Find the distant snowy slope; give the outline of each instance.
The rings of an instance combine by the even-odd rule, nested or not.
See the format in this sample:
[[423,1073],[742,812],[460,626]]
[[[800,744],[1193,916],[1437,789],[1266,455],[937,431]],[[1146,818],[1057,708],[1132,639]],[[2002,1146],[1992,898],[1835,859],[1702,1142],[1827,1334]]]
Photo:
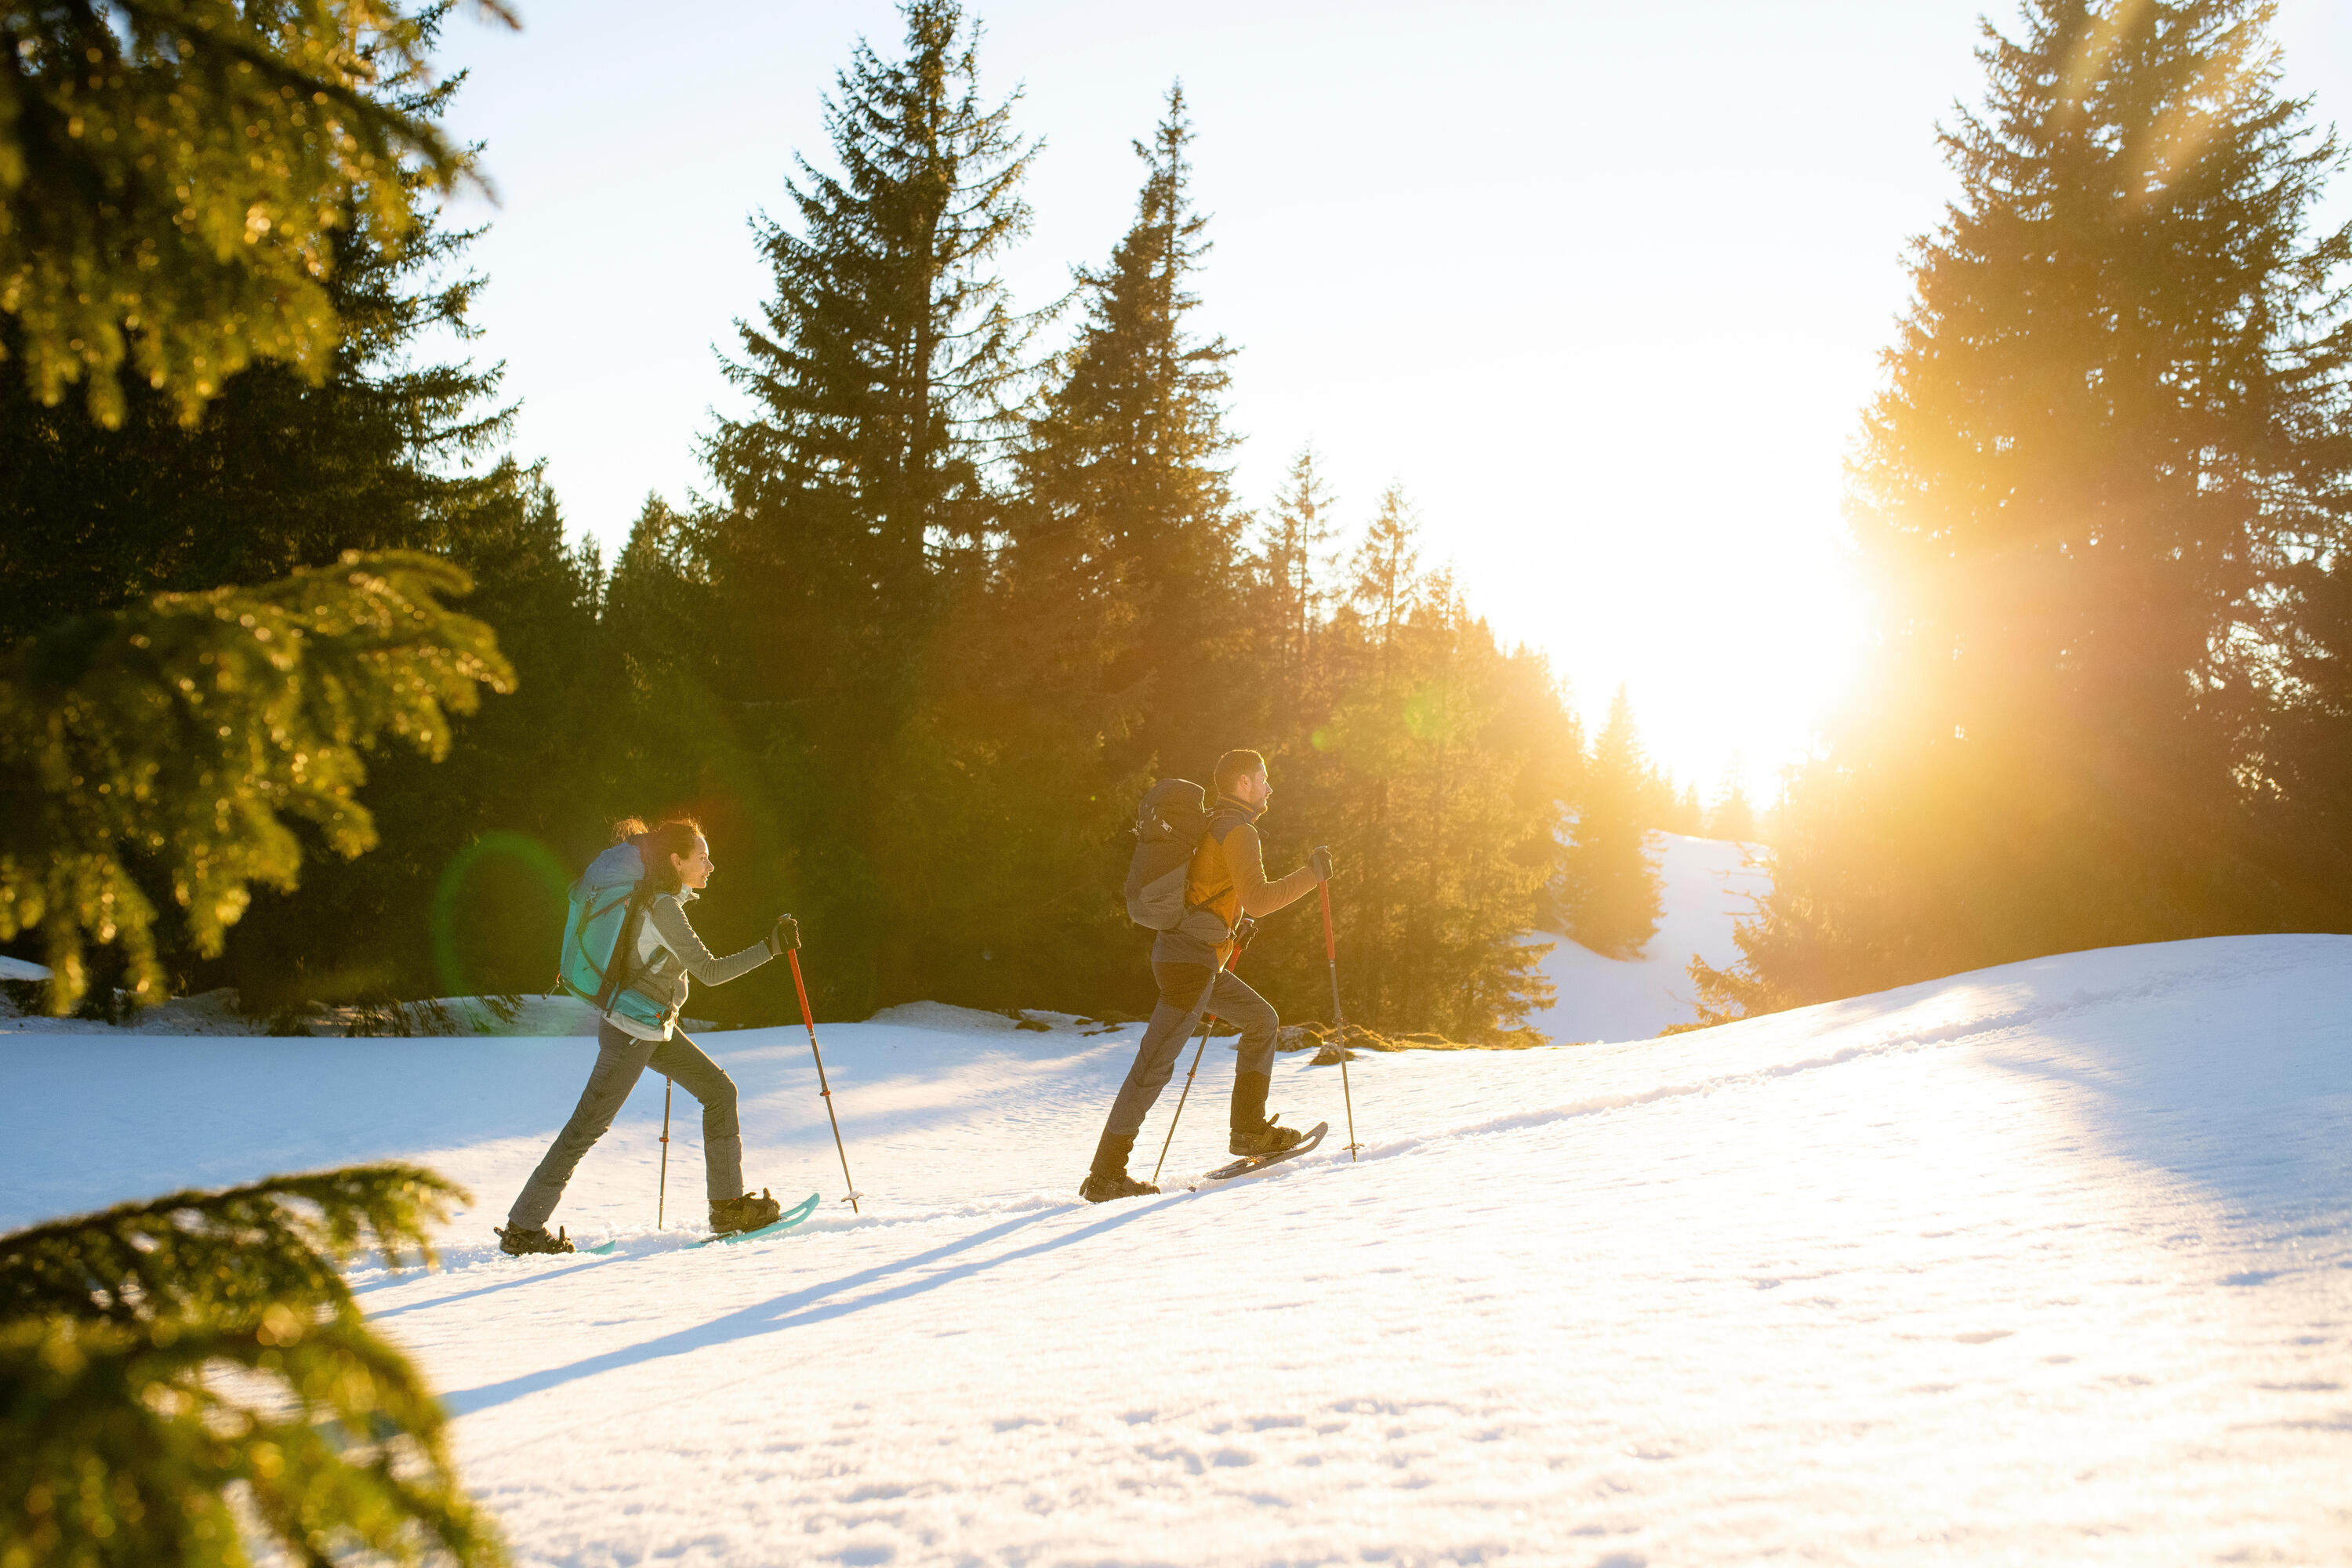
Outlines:
[[[1532,1563],[1553,1564],[2352,1562],[2352,938],[2275,936],[2117,949],[2022,963],[1664,1040],[1526,1051],[1366,1055],[1353,1068],[1361,1163],[1336,1146],[1236,1187],[1087,1208],[1070,1197],[1135,1037],[926,1007],[824,1033],[866,1215],[847,1214],[803,1034],[743,1030],[709,1042],[741,1085],[752,1180],[828,1201],[808,1230],[741,1246],[689,1249],[700,1184],[694,1118],[680,1101],[668,1233],[651,1229],[661,1081],[646,1079],[558,1217],[614,1253],[508,1260],[488,1232],[580,1088],[584,1040],[241,1040],[13,1035],[0,1118],[0,1224],[287,1166],[399,1153],[430,1159],[480,1194],[447,1236],[446,1273],[354,1278],[369,1311],[448,1392],[463,1473],[508,1525],[521,1564]],[[1171,1178],[1218,1160],[1231,1052],[1213,1050],[1169,1157]],[[1337,1069],[1280,1061],[1272,1102],[1296,1119],[1341,1117]],[[1168,1125],[1173,1086],[1142,1138],[1145,1170]]]
[[1654,1037],[1671,1025],[1691,1023],[1696,1016],[1686,966],[1694,952],[1720,967],[1739,958],[1731,931],[1736,921],[1750,913],[1749,895],[1769,889],[1769,877],[1745,865],[1742,844],[1654,832],[1664,887],[1660,928],[1639,959],[1615,962],[1562,937],[1541,966],[1559,992],[1554,1006],[1529,1016],[1528,1023],[1558,1042],[1619,1041]]

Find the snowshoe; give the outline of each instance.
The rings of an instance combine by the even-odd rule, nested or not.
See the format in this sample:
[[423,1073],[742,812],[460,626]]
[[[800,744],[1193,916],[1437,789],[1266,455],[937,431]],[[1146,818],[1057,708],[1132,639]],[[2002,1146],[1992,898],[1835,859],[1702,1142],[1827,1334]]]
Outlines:
[[1136,1180],[1122,1171],[1111,1175],[1090,1172],[1081,1184],[1080,1196],[1090,1204],[1143,1195],[1156,1194],[1161,1190],[1151,1184]]
[[518,1226],[494,1227],[502,1251],[511,1256],[540,1254],[568,1254],[577,1250],[562,1227],[552,1236],[543,1226],[523,1227]]
[[717,1200],[710,1205],[710,1226],[714,1236],[722,1236],[761,1228],[775,1222],[782,1216],[782,1207],[764,1187],[758,1195],[747,1194],[739,1198]]
[[1277,1116],[1254,1128],[1234,1128],[1229,1138],[1229,1152],[1236,1155],[1256,1157],[1283,1153],[1299,1144],[1307,1135],[1303,1131],[1276,1125]]

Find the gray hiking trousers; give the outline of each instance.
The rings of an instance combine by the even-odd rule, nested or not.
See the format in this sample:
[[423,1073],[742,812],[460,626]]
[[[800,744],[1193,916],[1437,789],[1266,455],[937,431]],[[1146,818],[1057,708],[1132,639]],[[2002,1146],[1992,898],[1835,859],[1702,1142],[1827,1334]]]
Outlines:
[[[1133,1139],[1168,1081],[1192,1030],[1200,1026],[1199,1000],[1214,970],[1209,965],[1156,963],[1152,965],[1160,994],[1132,1066],[1115,1099],[1103,1134],[1108,1138]],[[1242,1028],[1236,1073],[1271,1074],[1279,1020],[1275,1007],[1229,971],[1218,975],[1206,1011]]]
[[741,1141],[737,1111],[737,1089],[731,1079],[682,1032],[674,1031],[667,1041],[641,1040],[604,1021],[598,1032],[598,1056],[575,1110],[516,1200],[508,1218],[509,1226],[529,1228],[545,1226],[583,1155],[604,1135],[647,1065],[673,1079],[701,1103],[708,1197],[714,1201],[743,1195]]

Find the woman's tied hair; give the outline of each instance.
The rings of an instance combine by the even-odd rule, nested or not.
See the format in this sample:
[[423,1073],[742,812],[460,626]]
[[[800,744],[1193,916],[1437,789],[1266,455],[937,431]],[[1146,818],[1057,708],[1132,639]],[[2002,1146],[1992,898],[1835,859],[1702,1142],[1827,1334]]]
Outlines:
[[683,885],[670,858],[687,858],[694,853],[696,842],[705,837],[698,822],[691,817],[670,818],[649,829],[641,818],[624,818],[614,825],[614,843],[628,843],[637,847],[645,862],[646,879],[660,891],[676,891]]

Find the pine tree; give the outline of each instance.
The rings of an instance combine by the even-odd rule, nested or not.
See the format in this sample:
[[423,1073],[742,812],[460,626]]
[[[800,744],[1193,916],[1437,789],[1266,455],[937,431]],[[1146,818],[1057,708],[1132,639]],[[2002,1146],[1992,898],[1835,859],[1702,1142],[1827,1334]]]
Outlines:
[[[510,412],[497,405],[498,373],[425,352],[436,332],[465,339],[481,279],[463,269],[471,233],[449,229],[435,209],[430,172],[408,168],[384,183],[417,208],[391,223],[365,207],[323,237],[324,292],[340,322],[336,343],[307,369],[264,358],[229,377],[191,423],[176,393],[133,383],[120,392],[121,425],[107,430],[70,405],[44,407],[16,377],[0,378],[0,468],[18,481],[0,491],[0,647],[37,633],[61,616],[137,607],[161,593],[197,593],[331,565],[349,551],[420,550],[455,561],[479,584],[526,694],[481,716],[450,715],[450,764],[400,749],[373,759],[372,854],[355,860],[298,817],[290,823],[308,885],[290,898],[268,878],[222,948],[176,918],[176,896],[146,857],[125,862],[145,903],[162,915],[136,976],[105,949],[86,955],[94,1005],[104,1006],[117,984],[153,999],[159,973],[175,989],[235,984],[246,1007],[275,1014],[309,998],[429,994],[453,987],[436,952],[489,959],[467,965],[473,989],[544,985],[545,917],[562,904],[543,848],[521,856],[494,848],[517,828],[537,840],[593,806],[601,792],[565,749],[583,729],[581,705],[594,662],[593,563],[566,549],[555,505],[536,475],[494,455]],[[425,79],[414,61],[378,84],[398,114],[427,126],[445,111],[458,81]],[[476,940],[451,941],[453,921]],[[446,879],[462,859],[464,886]]]
[[[37,401],[56,405],[70,384],[85,382],[90,415],[111,428],[126,417],[122,370],[169,397],[180,418],[193,423],[232,375],[254,361],[278,360],[314,384],[326,374],[343,324],[331,291],[338,232],[356,217],[397,240],[413,223],[412,184],[445,192],[470,174],[470,160],[396,86],[420,79],[441,11],[417,16],[362,0],[286,0],[267,8],[164,0],[100,6],[63,0],[34,0],[0,14],[0,310],[15,323],[5,347]],[[481,8],[512,22],[501,5]]]
[[494,616],[499,651],[513,670],[512,692],[452,721],[445,756],[406,750],[378,752],[360,797],[373,817],[375,848],[352,859],[310,841],[299,891],[262,894],[230,932],[219,964],[173,953],[175,986],[234,985],[247,1012],[283,1016],[308,1004],[544,991],[570,879],[622,807],[620,776],[628,748],[646,742],[639,719],[616,715],[612,694],[622,680],[618,649],[598,623],[604,574],[593,545],[569,545],[560,506],[535,473],[500,466],[511,485],[476,497],[455,521],[449,554],[476,584],[469,604]]
[[1649,772],[1641,748],[1628,690],[1620,685],[1587,764],[1563,866],[1561,900],[1569,934],[1586,948],[1612,958],[1637,958],[1656,931],[1662,909],[1662,881],[1649,841],[1650,816],[1643,803]]
[[[1487,1043],[1517,1039],[1526,1015],[1552,998],[1538,965],[1549,944],[1529,941],[1558,865],[1558,838],[1575,745],[1572,727],[1542,661],[1524,652],[1506,654],[1464,605],[1449,576],[1420,570],[1416,522],[1402,490],[1392,486],[1352,560],[1339,613],[1315,633],[1309,689],[1332,694],[1301,745],[1270,754],[1278,805],[1261,826],[1272,868],[1295,860],[1318,839],[1328,838],[1344,868],[1331,892],[1352,1018],[1395,1032],[1424,1031]],[[1276,922],[1250,951],[1253,984],[1307,1017],[1328,1011],[1319,931],[1312,921]]]
[[2278,645],[2284,674],[2282,700],[2263,744],[2263,763],[2282,792],[2271,859],[2295,886],[2296,930],[2352,930],[2352,536],[2314,541],[2309,554],[2278,572]]
[[1134,221],[1104,268],[1078,274],[1087,317],[1016,457],[1026,503],[1002,569],[1013,594],[1051,585],[1063,615],[1101,605],[1108,635],[1097,686],[1146,693],[1137,765],[1153,757],[1197,767],[1224,748],[1219,711],[1237,616],[1239,527],[1223,460],[1234,445],[1222,411],[1234,351],[1221,339],[1196,338],[1188,320],[1200,304],[1191,281],[1211,248],[1190,193],[1192,130],[1180,84],[1172,86],[1152,142],[1135,145],[1146,171]]
[[245,1563],[249,1528],[291,1560],[415,1560],[425,1552],[483,1568],[507,1561],[493,1522],[470,1502],[450,1460],[447,1415],[406,1356],[371,1330],[341,1273],[369,1237],[391,1268],[432,1259],[427,1231],[468,1194],[421,1169],[393,1164],[274,1179],[224,1192],[185,1192],[0,1237],[0,1561],[142,1567]]
[[1383,493],[1379,509],[1349,565],[1353,579],[1350,599],[1366,622],[1368,635],[1378,652],[1381,675],[1388,676],[1397,645],[1398,631],[1415,608],[1417,595],[1423,584],[1415,542],[1418,527],[1401,485],[1391,484]]
[[1694,837],[1701,833],[1704,824],[1703,809],[1696,783],[1688,783],[1674,799],[1673,811],[1664,826],[1667,831]]
[[1013,455],[1019,488],[1004,512],[1004,542],[984,584],[963,584],[931,669],[919,721],[903,730],[892,757],[877,865],[892,909],[881,995],[891,1000],[945,993],[992,1005],[1107,993],[1131,1007],[1137,978],[1118,906],[1099,890],[1116,885],[1126,847],[1121,837],[1156,755],[1208,745],[1214,628],[1234,621],[1232,546],[1237,527],[1219,456],[1229,447],[1218,405],[1229,350],[1190,338],[1191,272],[1207,248],[1188,195],[1190,129],[1178,89],[1151,142],[1135,145],[1145,173],[1133,222],[1105,267],[1077,273],[1084,316]]
[[[824,123],[840,173],[823,174],[803,158],[789,188],[797,226],[762,218],[756,228],[777,289],[757,322],[738,322],[741,351],[726,374],[758,406],[751,419],[721,421],[704,451],[724,502],[699,530],[726,654],[716,694],[748,721],[727,742],[757,753],[788,839],[746,847],[756,865],[792,863],[816,903],[801,910],[828,941],[827,973],[817,984],[833,1005],[861,1012],[875,1002],[875,950],[890,927],[872,858],[890,799],[887,778],[956,587],[979,576],[1002,517],[985,472],[1009,430],[1036,318],[1016,314],[992,266],[1030,223],[1019,191],[1035,148],[1013,133],[1011,100],[990,107],[980,94],[977,37],[954,0],[907,0],[905,56],[887,61],[862,41],[827,102]],[[754,879],[730,888],[730,897],[782,895],[787,883]]]
[[[715,525],[714,551],[730,570],[772,576],[808,615],[778,616],[775,601],[761,605],[762,616],[810,624],[784,651],[787,679],[806,679],[816,662],[792,655],[856,655],[929,624],[949,569],[983,542],[996,521],[980,471],[1009,421],[1006,401],[1028,369],[1020,356],[1036,320],[1016,314],[991,265],[1030,225],[1019,191],[1035,148],[1013,133],[1010,101],[989,108],[979,95],[977,37],[952,0],[908,0],[906,58],[887,62],[861,41],[824,119],[842,174],[833,176],[797,158],[802,181],[788,184],[799,229],[762,217],[756,227],[777,287],[758,324],[738,322],[743,357],[728,364],[728,378],[759,405],[753,419],[720,422],[705,452],[729,503]],[[884,658],[889,683],[902,682],[908,660]]]
[[1264,535],[1261,562],[1268,594],[1265,612],[1255,620],[1265,644],[1263,673],[1275,686],[1275,719],[1277,726],[1292,735],[1306,700],[1307,673],[1316,661],[1313,642],[1322,595],[1315,574],[1337,529],[1334,518],[1335,500],[1322,479],[1311,447],[1299,452],[1276,499]]
[[1745,760],[1736,755],[1725,769],[1724,779],[1716,802],[1706,817],[1706,833],[1712,838],[1745,843],[1754,841],[1759,834],[1756,814],[1745,788]]
[[[371,217],[329,240],[335,265],[324,289],[342,324],[338,345],[318,357],[317,374],[269,361],[231,376],[192,420],[184,417],[178,395],[134,383],[121,391],[117,426],[102,427],[71,406],[45,406],[16,378],[0,378],[0,468],[12,480],[0,493],[0,647],[65,613],[118,608],[163,592],[191,592],[278,578],[298,567],[327,565],[347,550],[460,550],[468,518],[518,484],[510,466],[475,467],[508,432],[511,410],[495,406],[499,374],[461,362],[419,362],[425,340],[437,331],[465,336],[479,278],[436,278],[460,265],[470,233],[449,231],[429,212],[411,221],[399,245]],[[418,112],[439,112],[455,82],[403,95]],[[0,343],[18,350],[23,336],[0,318]]]
[[2284,99],[2261,0],[2031,0],[2016,39],[1988,30],[1986,109],[1962,114],[1942,139],[1962,194],[1913,261],[1915,292],[1853,469],[1854,533],[1885,605],[1880,688],[1822,765],[1801,774],[1744,979],[1748,995],[1801,1002],[2047,952],[2258,926],[2281,917],[2249,834],[2263,768],[2249,749],[2263,720],[2251,629],[2265,598],[2263,563],[2341,514],[2341,349],[2325,341],[2342,298],[2326,283],[2352,240],[2305,232],[2336,147],[2301,130],[2308,104]]
[[0,942],[37,928],[53,971],[51,1010],[70,1012],[84,988],[87,943],[120,943],[131,964],[131,990],[142,1000],[160,1000],[163,982],[152,935],[155,909],[131,872],[132,858],[150,858],[163,869],[198,951],[215,955],[257,882],[290,888],[302,858],[288,816],[312,822],[333,850],[353,856],[376,841],[373,817],[357,798],[362,749],[394,735],[436,758],[446,753],[451,713],[471,710],[481,685],[506,690],[512,676],[488,627],[442,605],[471,585],[460,569],[430,556],[352,554],[332,568],[305,569],[264,588],[159,595],[146,606],[70,618],[20,644],[0,664]]

